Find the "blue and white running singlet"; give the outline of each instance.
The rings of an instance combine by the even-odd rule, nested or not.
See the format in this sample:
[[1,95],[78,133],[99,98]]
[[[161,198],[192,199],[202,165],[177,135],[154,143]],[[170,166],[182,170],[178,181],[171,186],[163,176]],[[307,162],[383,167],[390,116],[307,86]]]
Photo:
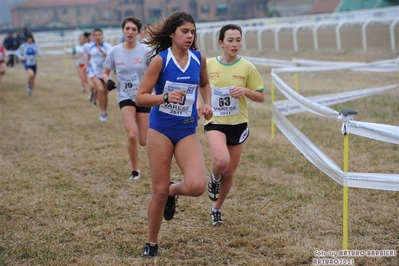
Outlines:
[[177,103],[163,103],[160,105],[153,107],[150,114],[150,128],[151,124],[157,128],[182,129],[196,128],[198,124],[198,116],[196,106],[198,85],[200,81],[201,63],[201,52],[194,50],[188,50],[188,60],[185,68],[181,68],[173,54],[170,48],[159,53],[163,60],[162,71],[154,88],[156,94],[162,94],[176,90],[183,90],[186,94],[185,102],[176,104]]

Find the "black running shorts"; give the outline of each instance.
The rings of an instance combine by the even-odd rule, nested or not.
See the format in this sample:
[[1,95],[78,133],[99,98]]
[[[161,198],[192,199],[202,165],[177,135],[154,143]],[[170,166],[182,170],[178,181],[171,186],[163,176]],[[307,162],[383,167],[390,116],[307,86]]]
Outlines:
[[226,137],[226,144],[230,146],[235,145],[241,144],[242,143],[248,138],[249,134],[249,128],[247,123],[238,124],[234,125],[230,125],[216,124],[210,123],[204,126],[205,131],[217,130],[218,131],[222,132]]

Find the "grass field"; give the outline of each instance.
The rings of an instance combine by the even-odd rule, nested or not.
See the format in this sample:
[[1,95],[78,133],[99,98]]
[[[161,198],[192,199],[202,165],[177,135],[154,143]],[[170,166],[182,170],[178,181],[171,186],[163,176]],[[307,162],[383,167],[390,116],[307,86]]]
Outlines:
[[[151,261],[140,257],[143,245],[146,240],[146,211],[150,196],[149,171],[145,149],[140,147],[140,164],[142,179],[133,183],[126,182],[131,171],[125,146],[126,138],[114,91],[109,95],[109,122],[99,123],[99,109],[91,107],[85,94],[81,93],[73,62],[52,56],[44,56],[40,61],[34,94],[31,98],[25,93],[26,74],[20,64],[8,70],[0,87],[0,265],[311,265],[317,251],[337,251],[342,249],[342,187],[316,168],[276,129],[275,139],[271,139],[270,68],[260,67],[266,88],[266,100],[264,104],[249,103],[251,135],[246,143],[233,188],[223,207],[225,225],[216,228],[211,226],[209,214],[211,203],[206,194],[196,198],[181,197],[177,205],[177,212],[173,221],[164,221],[161,229],[159,257]],[[399,250],[398,192],[349,188],[349,250]],[[299,76],[300,93],[307,96],[366,88],[398,83],[399,73],[370,73],[339,71],[327,73],[308,73]],[[398,146],[350,135],[349,171],[398,174]],[[341,123],[304,113],[287,117],[295,125],[342,168],[343,138],[340,132]],[[359,111],[356,120],[399,126],[398,91],[396,90],[331,107],[337,110],[351,108]],[[278,59],[298,58],[343,61],[371,61],[398,57],[385,48],[372,50],[367,53],[354,49],[339,53],[332,49],[317,53],[307,50],[300,53],[264,51],[248,51],[247,54]],[[398,257],[373,258],[361,256],[353,257],[356,265],[399,265]],[[209,169],[210,163],[209,150],[201,125],[198,129]],[[173,163],[173,181],[179,181],[182,177],[177,165]],[[286,75],[283,79],[293,86],[293,75]],[[277,99],[283,99],[283,95],[277,94]]]

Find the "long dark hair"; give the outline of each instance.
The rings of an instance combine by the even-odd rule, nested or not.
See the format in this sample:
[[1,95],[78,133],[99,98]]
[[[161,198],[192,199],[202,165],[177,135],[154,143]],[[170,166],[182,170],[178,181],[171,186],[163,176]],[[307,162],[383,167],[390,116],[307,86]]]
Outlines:
[[[151,37],[150,40],[146,41],[145,43],[153,47],[152,52],[152,58],[160,52],[169,48],[172,44],[172,40],[169,36],[176,31],[176,28],[182,25],[186,22],[192,23],[195,27],[195,22],[193,17],[189,14],[183,11],[177,11],[172,13],[169,17],[160,21],[156,23],[154,27],[147,27],[148,30]],[[191,49],[197,50],[196,39],[196,34],[195,32],[193,42],[190,48]]]

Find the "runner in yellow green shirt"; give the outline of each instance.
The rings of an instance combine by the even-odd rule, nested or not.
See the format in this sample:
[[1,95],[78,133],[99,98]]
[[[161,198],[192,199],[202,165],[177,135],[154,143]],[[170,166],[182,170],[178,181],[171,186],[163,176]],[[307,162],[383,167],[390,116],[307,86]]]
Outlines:
[[249,134],[248,121],[248,115],[246,99],[262,103],[264,100],[264,86],[262,78],[260,74],[253,64],[238,55],[241,47],[242,31],[239,26],[233,24],[229,24],[222,27],[219,34],[219,45],[223,50],[223,54],[207,61],[207,70],[212,90],[212,106],[213,116],[211,119],[204,122],[204,126],[212,157],[212,172],[207,189],[209,198],[214,201],[210,213],[212,223],[214,226],[224,223],[220,210],[233,184],[233,177],[241,156],[243,145]]

